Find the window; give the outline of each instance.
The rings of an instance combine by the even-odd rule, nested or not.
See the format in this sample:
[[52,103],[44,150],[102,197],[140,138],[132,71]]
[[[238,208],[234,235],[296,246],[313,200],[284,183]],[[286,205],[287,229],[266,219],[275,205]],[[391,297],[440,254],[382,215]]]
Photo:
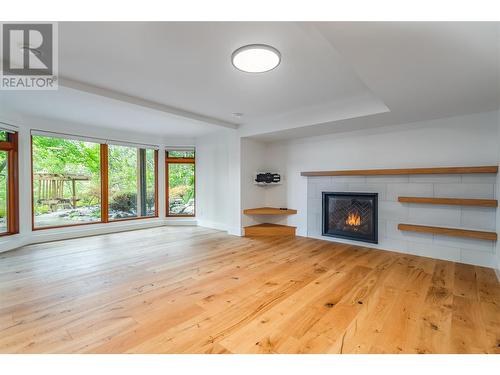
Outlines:
[[171,158],[194,158],[194,151],[168,151],[168,157]]
[[108,145],[108,180],[109,202],[108,216],[110,220],[157,216],[156,211],[156,153],[158,152],[152,149],[138,148],[126,146]]
[[8,227],[7,223],[8,217],[8,163],[8,153],[4,151],[0,151],[0,233],[4,233],[8,232]]
[[17,142],[18,136],[15,132],[0,130],[0,235],[6,235],[18,233],[19,226],[18,215],[18,157]]
[[193,150],[183,150],[181,151],[167,151],[166,159],[167,211],[167,216],[195,216],[195,154]]
[[8,141],[8,132],[4,131],[5,130],[0,130],[0,142],[4,142]]
[[74,225],[87,224],[157,216],[157,163],[158,151],[153,149],[123,145],[108,145],[107,141],[72,139],[72,137],[46,135],[37,131],[37,135],[32,135],[33,191],[33,229],[43,229]]
[[33,189],[33,202],[34,228],[63,226],[96,222],[101,222],[101,182],[100,143],[41,136],[32,136]]

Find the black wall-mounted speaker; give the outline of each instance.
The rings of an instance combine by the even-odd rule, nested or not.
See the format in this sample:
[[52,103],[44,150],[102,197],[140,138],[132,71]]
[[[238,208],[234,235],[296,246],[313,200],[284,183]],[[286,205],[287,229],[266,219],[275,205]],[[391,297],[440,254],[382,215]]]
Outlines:
[[267,173],[258,173],[256,176],[255,182],[260,183],[277,183],[281,181],[281,177],[279,174],[275,173],[265,172]]

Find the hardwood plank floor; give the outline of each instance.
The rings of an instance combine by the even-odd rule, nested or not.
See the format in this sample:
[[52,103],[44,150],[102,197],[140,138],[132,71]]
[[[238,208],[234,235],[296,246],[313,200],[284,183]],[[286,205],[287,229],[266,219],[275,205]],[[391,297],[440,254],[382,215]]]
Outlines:
[[222,232],[196,227],[163,227],[157,228],[28,246],[0,255],[0,352],[5,353],[500,353],[500,286],[492,269],[305,238],[244,238],[229,236]]

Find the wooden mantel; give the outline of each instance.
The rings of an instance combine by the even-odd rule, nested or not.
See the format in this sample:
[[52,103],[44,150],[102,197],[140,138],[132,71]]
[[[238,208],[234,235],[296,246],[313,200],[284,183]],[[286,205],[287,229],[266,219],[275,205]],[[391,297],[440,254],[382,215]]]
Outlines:
[[496,174],[498,171],[498,166],[494,165],[495,166],[484,166],[462,167],[447,167],[425,168],[386,169],[353,170],[316,171],[301,172],[301,176],[360,176],[383,175],[410,175],[433,174],[468,174],[489,173]]

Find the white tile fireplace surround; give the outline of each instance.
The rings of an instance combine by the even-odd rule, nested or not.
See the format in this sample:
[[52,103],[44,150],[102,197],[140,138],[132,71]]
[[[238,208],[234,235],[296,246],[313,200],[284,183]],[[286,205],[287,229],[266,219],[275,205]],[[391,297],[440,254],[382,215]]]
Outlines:
[[[307,231],[309,237],[382,249],[495,268],[495,241],[451,237],[429,234],[398,231],[397,224],[402,223],[461,228],[489,231],[496,231],[496,208],[491,208],[398,203],[398,196],[465,198],[481,198],[490,199],[495,198],[496,176],[488,174],[476,175],[421,175],[399,176],[333,177],[308,177],[307,218]],[[322,192],[345,192],[378,193],[378,245],[322,236]]]

